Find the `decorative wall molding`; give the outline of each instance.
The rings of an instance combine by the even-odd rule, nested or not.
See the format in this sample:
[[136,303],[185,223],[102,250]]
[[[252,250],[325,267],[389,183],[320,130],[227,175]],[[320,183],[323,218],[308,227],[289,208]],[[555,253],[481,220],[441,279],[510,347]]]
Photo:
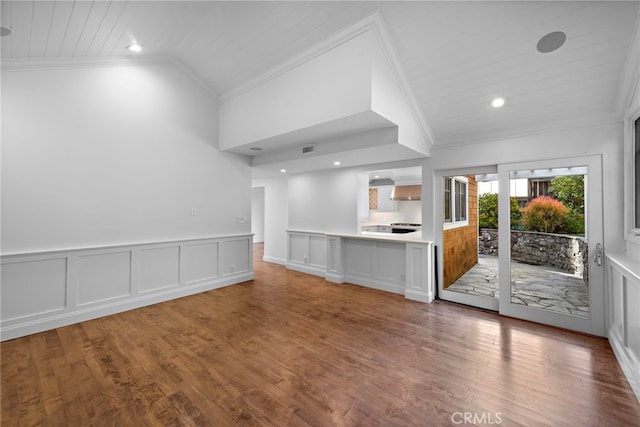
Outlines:
[[288,232],[286,268],[318,276],[324,277],[326,271],[327,261],[326,256],[327,252],[326,241],[326,236],[322,233],[308,233]]
[[640,328],[640,308],[637,303],[640,299],[640,275],[626,267],[626,261],[623,256],[607,255],[606,264],[606,297],[608,338],[618,361],[633,391],[640,402],[640,336],[637,332]]
[[350,235],[336,235],[314,232],[287,230],[287,259],[286,268],[322,277],[333,283],[351,283],[404,295],[405,298],[429,303],[434,300],[433,243],[421,241],[409,242],[401,240],[350,237]]
[[11,339],[38,332],[185,296],[253,279],[253,247],[251,234],[176,241],[62,250],[5,255],[1,256],[2,270],[0,340]]

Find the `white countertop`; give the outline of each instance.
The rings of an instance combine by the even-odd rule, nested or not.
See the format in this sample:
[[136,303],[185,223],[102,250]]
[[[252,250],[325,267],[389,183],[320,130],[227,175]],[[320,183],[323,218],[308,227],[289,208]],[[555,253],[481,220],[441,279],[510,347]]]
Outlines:
[[396,233],[374,232],[366,232],[362,232],[357,234],[347,233],[326,233],[327,236],[333,236],[356,239],[379,240],[391,241],[405,243],[419,243],[430,244],[434,242],[422,239],[422,232],[418,231],[410,233]]
[[322,235],[356,239],[377,240],[382,240],[403,243],[415,243],[432,244],[433,241],[422,239],[422,230],[410,233],[399,233],[377,232],[345,233],[329,232],[325,232],[314,230],[287,229],[286,232],[306,234],[318,234]]

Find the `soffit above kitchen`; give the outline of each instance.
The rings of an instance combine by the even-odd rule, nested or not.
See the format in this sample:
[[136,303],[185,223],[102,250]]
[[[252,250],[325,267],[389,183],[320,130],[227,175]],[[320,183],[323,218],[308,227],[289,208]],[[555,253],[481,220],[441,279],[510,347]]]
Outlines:
[[[0,24],[12,33],[1,38],[1,60],[30,61],[119,57],[137,55],[169,57],[183,64],[188,71],[223,99],[247,83],[375,12],[382,17],[414,101],[433,134],[434,148],[505,138],[608,121],[618,120],[630,92],[630,77],[624,73],[639,58],[629,42],[637,35],[639,2],[594,2],[479,2],[309,1],[304,2],[128,1],[3,1]],[[566,33],[566,43],[556,51],[542,54],[536,50],[537,42],[546,34],[557,31]],[[495,96],[505,97],[506,105],[494,110],[488,103]],[[136,55],[125,47],[135,40],[144,50]]]
[[[252,166],[272,165],[276,171],[286,166],[291,173],[295,169],[304,171],[325,169],[333,162],[332,157],[339,156],[342,163],[348,157],[350,161],[343,166],[355,166],[429,156],[432,143],[429,129],[422,121],[416,106],[411,103],[406,85],[394,60],[394,53],[384,41],[389,38],[378,14],[372,14],[299,57],[295,62],[264,76],[256,83],[246,87],[236,95],[225,97],[220,104],[219,135],[219,146],[221,150],[252,156]],[[356,151],[358,156],[347,156],[351,151]]]

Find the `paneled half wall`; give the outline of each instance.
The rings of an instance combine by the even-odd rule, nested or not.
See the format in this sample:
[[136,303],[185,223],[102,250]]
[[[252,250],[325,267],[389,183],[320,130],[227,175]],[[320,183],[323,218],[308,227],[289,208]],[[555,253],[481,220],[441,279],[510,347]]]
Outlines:
[[8,255],[2,255],[0,337],[2,341],[62,326],[140,307],[253,279],[252,234],[175,241]]

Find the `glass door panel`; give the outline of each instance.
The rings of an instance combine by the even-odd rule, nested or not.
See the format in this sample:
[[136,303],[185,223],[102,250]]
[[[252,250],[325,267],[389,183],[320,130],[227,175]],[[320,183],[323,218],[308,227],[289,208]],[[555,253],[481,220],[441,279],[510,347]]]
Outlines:
[[[601,265],[594,264],[591,254],[595,253],[595,246],[602,241],[602,186],[600,156],[586,158],[523,163],[499,166],[500,183],[509,191],[501,195],[500,222],[500,313],[598,335],[604,335],[603,269]],[[503,205],[511,206],[508,211]]]
[[[441,177],[441,219],[443,226],[442,240],[438,242],[442,254],[438,290],[440,298],[451,301],[497,311],[499,290],[498,275],[498,259],[496,255],[486,256],[479,249],[479,219],[478,198],[488,191],[487,182],[491,180],[496,181],[497,177],[495,166],[490,172],[476,170],[455,171],[459,174],[446,174]],[[492,188],[497,192],[497,182]]]

